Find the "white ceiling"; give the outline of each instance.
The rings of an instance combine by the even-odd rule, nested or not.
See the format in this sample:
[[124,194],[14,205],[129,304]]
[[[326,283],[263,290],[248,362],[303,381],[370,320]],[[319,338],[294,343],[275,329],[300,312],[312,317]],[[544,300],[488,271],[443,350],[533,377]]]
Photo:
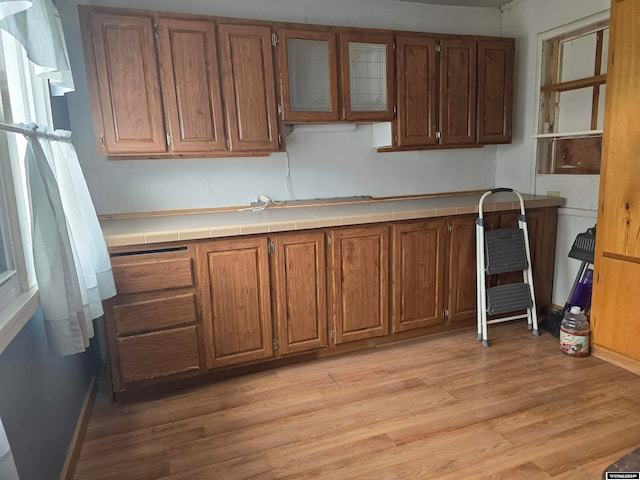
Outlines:
[[395,0],[398,1],[408,1],[416,3],[435,4],[451,6],[483,7],[497,8],[502,6],[508,3],[513,0]]

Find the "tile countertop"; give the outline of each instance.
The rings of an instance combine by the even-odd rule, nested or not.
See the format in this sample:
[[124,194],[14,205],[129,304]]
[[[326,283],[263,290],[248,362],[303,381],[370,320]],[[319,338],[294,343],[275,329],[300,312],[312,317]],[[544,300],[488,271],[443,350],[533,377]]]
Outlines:
[[[301,230],[315,228],[339,226],[477,213],[480,194],[460,194],[417,198],[378,200],[373,199],[311,205],[272,206],[260,211],[221,211],[205,213],[192,213],[140,216],[100,220],[106,244],[110,247],[149,244],[182,240],[191,240],[263,233]],[[517,197],[510,193],[499,193],[486,197],[483,212],[519,209]],[[523,194],[526,208],[560,206],[565,202],[563,198]]]

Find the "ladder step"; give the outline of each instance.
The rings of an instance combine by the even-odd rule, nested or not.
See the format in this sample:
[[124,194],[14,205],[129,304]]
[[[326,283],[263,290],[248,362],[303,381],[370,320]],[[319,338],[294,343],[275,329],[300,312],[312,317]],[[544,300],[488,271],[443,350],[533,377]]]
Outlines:
[[486,273],[490,275],[518,271],[526,270],[528,267],[524,235],[524,230],[517,228],[509,228],[490,230],[485,232]]
[[532,308],[532,302],[530,292],[529,285],[525,283],[516,283],[487,288],[487,314],[494,315]]

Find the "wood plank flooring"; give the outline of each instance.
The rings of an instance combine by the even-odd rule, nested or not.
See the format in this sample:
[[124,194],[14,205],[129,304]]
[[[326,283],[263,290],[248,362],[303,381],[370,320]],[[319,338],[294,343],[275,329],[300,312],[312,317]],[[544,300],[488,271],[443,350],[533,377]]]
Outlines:
[[603,468],[640,445],[640,377],[595,358],[569,358],[559,353],[558,340],[546,334],[538,338],[531,336],[522,322],[490,326],[491,348],[483,348],[468,329],[239,377],[143,401],[94,409],[75,476],[79,480],[127,479],[198,480],[226,479],[463,479],[601,479]]

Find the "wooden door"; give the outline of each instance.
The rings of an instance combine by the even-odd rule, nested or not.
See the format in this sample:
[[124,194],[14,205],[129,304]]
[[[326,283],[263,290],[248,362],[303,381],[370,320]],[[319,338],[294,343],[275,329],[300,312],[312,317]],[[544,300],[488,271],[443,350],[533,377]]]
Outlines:
[[477,49],[475,40],[459,39],[446,39],[440,41],[441,50],[440,57],[440,97],[439,101],[441,137],[440,143],[444,145],[462,145],[475,143],[476,137],[476,53]]
[[214,22],[161,18],[158,20],[159,36],[159,52],[162,86],[167,122],[172,141],[171,150],[176,153],[197,152],[217,152],[225,150],[225,137],[218,64],[215,26]]
[[335,344],[378,336],[386,335],[389,329],[388,294],[389,285],[388,226],[368,226],[342,229],[332,231],[331,273],[332,301],[330,305],[332,309],[332,317],[335,324]]
[[206,363],[208,368],[240,363],[273,356],[267,242],[266,236],[209,242],[198,245],[199,284],[202,291],[203,332],[205,341]]
[[393,332],[401,331],[441,324],[443,322],[444,300],[445,223],[444,219],[438,219],[407,223],[400,223],[392,225],[392,302],[391,311]]
[[640,2],[628,0],[611,1],[610,39],[607,70],[606,99],[599,201],[592,312],[594,355],[640,373],[640,354],[639,341],[640,323],[638,319],[640,280],[640,120],[638,114],[638,99],[640,95],[640,59],[637,52],[640,47]]
[[278,126],[272,46],[271,28],[264,26],[257,26],[226,24],[220,24],[219,28],[222,80],[228,129],[229,149],[234,152],[277,151],[279,147],[278,140]]
[[354,121],[385,121],[394,119],[394,80],[393,35],[346,32],[340,34],[341,80],[341,93],[344,119]]
[[282,109],[282,118],[285,123],[325,122],[336,121],[340,119],[338,103],[337,45],[335,32],[281,29],[277,32],[278,42],[278,56]]
[[640,20],[640,6],[637,1],[623,0],[612,1],[610,44],[607,69],[606,97],[599,204],[597,242],[598,251],[605,255],[619,255],[637,261],[640,257],[640,148],[640,119],[638,115],[638,98],[640,98],[640,59],[637,54],[640,43],[640,32],[637,25]]
[[275,311],[277,326],[277,336],[280,354],[285,354],[327,347],[326,282],[325,249],[324,232],[311,233],[287,234],[273,237],[272,271],[274,280],[273,287],[275,299]]
[[477,128],[477,137],[478,143],[491,144],[510,143],[512,130],[513,90],[514,64],[514,39],[505,39],[497,41],[490,41],[482,40],[478,41],[478,64],[477,93],[478,97]]
[[397,36],[396,41],[397,90],[397,104],[396,139],[398,147],[412,146],[433,145],[437,143],[436,133],[437,129],[437,79],[436,68],[437,64],[436,39],[428,37],[406,36]]
[[91,40],[92,50],[86,48],[88,80],[92,91],[94,111],[101,112],[95,126],[97,138],[103,137],[98,149],[101,154],[163,153],[167,150],[154,37],[154,25],[152,16],[133,16],[92,12],[89,19]]

